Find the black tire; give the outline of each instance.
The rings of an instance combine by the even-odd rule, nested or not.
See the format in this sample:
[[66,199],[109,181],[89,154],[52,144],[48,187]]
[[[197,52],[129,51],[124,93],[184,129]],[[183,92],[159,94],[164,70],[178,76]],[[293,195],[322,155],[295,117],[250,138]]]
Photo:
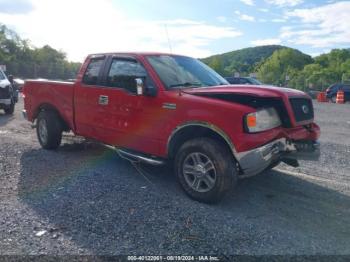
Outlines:
[[330,100],[332,103],[336,103],[336,95],[335,95],[331,97]]
[[15,109],[15,104],[12,100],[11,102],[11,105],[7,108],[4,109],[6,115],[12,115],[14,113]]
[[[38,116],[37,121],[37,128],[36,126],[37,136],[40,144],[44,149],[51,150],[57,149],[60,145],[61,144],[63,128],[62,127],[62,123],[59,117],[56,112],[50,111],[41,111]],[[44,130],[46,127],[46,131]]]
[[[186,141],[180,148],[175,158],[174,165],[175,172],[179,182],[187,195],[198,201],[206,203],[214,203],[219,201],[224,197],[226,193],[236,185],[237,181],[237,172],[235,162],[231,152],[222,144],[210,138],[200,138]],[[210,167],[209,165],[215,168],[209,171],[205,172],[206,168],[204,166]],[[199,157],[199,162],[207,163],[202,166],[194,159]],[[191,186],[191,175],[193,177],[193,183]],[[183,171],[186,164],[187,171]],[[188,168],[193,163],[193,168]],[[191,174],[191,172],[195,172],[197,174]],[[195,186],[199,189],[194,189]],[[194,182],[199,180],[201,182]]]

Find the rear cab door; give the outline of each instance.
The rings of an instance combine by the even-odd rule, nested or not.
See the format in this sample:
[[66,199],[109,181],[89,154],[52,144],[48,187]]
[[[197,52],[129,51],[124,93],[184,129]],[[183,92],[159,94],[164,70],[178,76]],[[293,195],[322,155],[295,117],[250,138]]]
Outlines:
[[158,98],[145,95],[138,96],[136,90],[136,78],[141,78],[146,83],[156,88],[154,82],[141,62],[135,57],[128,55],[111,55],[107,57],[102,57],[92,58],[87,68],[81,83],[76,89],[76,123],[79,134],[88,137],[93,138],[108,144],[130,149],[155,155],[159,153],[159,142],[155,134],[159,121],[161,105]]
[[103,107],[104,103],[109,102],[104,100],[105,95],[103,91],[103,87],[101,84],[103,70],[106,64],[107,57],[103,55],[99,56],[92,56],[88,58],[85,64],[87,67],[82,69],[83,74],[79,76],[75,88],[74,98],[75,112],[75,117],[76,133],[85,137],[99,139],[100,137],[98,130],[98,124],[103,116]]

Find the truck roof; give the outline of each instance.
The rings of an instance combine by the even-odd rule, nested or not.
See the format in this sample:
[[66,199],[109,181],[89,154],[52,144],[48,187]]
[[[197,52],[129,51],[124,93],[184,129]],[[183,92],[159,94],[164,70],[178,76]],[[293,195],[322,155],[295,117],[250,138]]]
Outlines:
[[100,53],[90,54],[89,57],[97,56],[110,55],[119,55],[142,56],[159,55],[167,55],[182,56],[186,56],[184,55],[176,54],[172,53],[160,52],[110,52],[106,53]]

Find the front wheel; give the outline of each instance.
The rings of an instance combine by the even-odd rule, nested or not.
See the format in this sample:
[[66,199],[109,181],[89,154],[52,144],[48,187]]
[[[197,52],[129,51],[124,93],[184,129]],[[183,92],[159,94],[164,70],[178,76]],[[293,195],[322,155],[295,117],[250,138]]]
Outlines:
[[182,187],[187,194],[192,198],[201,202],[210,203],[217,202],[223,198],[228,191],[234,187],[237,181],[237,171],[235,167],[235,162],[230,151],[222,144],[212,139],[206,138],[199,138],[188,141],[182,145],[177,154],[175,160],[175,172]]
[[52,150],[58,148],[61,143],[62,137],[62,131],[63,131],[61,122],[58,115],[54,112],[48,111],[41,111],[38,116],[37,121],[37,135],[40,145],[45,149]]

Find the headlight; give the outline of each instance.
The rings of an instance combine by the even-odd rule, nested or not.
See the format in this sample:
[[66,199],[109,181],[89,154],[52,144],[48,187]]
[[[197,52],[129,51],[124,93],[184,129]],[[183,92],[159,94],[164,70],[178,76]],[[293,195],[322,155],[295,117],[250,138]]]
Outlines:
[[246,115],[245,120],[245,126],[247,131],[251,133],[261,132],[264,131],[277,127],[281,125],[281,122],[277,112],[274,108],[265,108],[267,109],[262,109],[252,113]]

